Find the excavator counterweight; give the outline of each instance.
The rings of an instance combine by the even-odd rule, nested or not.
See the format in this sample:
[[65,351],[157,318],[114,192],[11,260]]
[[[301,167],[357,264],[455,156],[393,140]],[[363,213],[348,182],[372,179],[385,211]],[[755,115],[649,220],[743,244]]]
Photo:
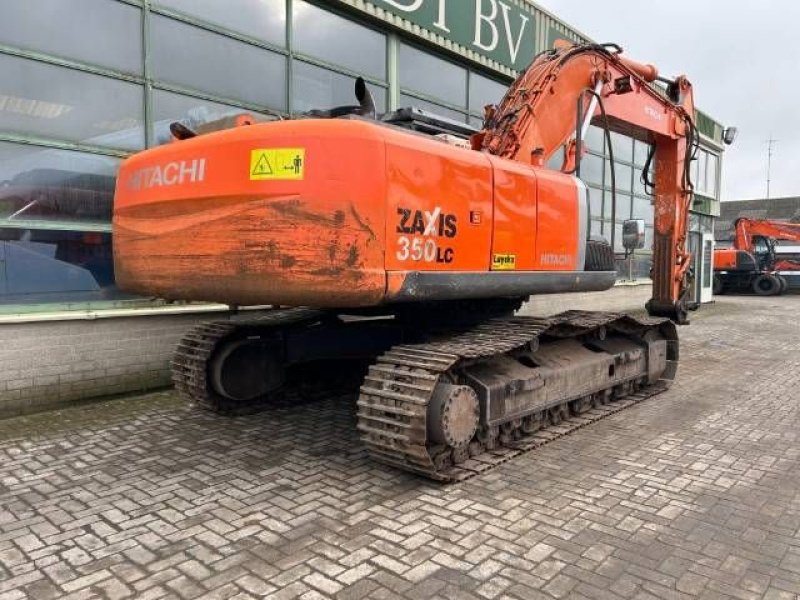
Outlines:
[[[484,128],[467,142],[440,133],[448,128],[429,114],[419,132],[399,126],[397,117],[378,117],[367,87],[359,80],[356,91],[359,104],[267,123],[239,118],[232,129],[200,134],[176,125],[174,143],[139,153],[124,162],[118,178],[113,224],[117,281],[123,289],[169,299],[277,307],[263,315],[206,323],[191,331],[177,347],[172,377],[180,394],[219,413],[235,413],[272,402],[308,380],[311,365],[357,364],[365,373],[357,402],[358,430],[371,455],[380,461],[445,482],[464,479],[548,439],[666,389],[677,371],[678,345],[675,323],[686,323],[690,272],[686,236],[692,189],[689,166],[696,143],[692,87],[680,76],[665,90],[651,85],[658,70],[623,58],[616,46],[589,45],[557,49],[537,56],[496,107],[488,108]],[[649,143],[655,178],[647,181],[655,205],[654,290],[647,318],[610,313],[570,312],[548,318],[511,316],[530,295],[606,290],[616,279],[613,240],[591,238],[588,192],[579,175],[586,129],[591,121]],[[561,147],[567,160],[560,172],[542,166]]]

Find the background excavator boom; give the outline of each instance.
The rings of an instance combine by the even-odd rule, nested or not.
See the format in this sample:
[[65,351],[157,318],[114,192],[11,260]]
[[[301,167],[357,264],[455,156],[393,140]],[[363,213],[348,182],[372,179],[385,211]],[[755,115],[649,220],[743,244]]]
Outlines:
[[753,252],[753,236],[759,236],[784,241],[796,241],[800,242],[800,224],[791,223],[780,221],[764,219],[760,219],[738,218],[734,224],[735,235],[734,242],[735,249]]

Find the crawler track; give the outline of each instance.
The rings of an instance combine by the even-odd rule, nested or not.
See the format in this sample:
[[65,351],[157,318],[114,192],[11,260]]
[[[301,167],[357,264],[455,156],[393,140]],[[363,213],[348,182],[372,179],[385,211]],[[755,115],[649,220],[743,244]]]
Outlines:
[[257,332],[262,335],[271,331],[278,332],[284,328],[309,324],[319,320],[324,315],[324,311],[300,308],[277,309],[256,317],[214,321],[203,323],[195,327],[182,338],[177,347],[171,363],[173,382],[176,390],[182,397],[216,413],[225,414],[240,414],[244,412],[253,412],[263,406],[263,402],[254,401],[243,404],[233,402],[215,393],[210,383],[208,373],[208,364],[220,342],[234,335],[246,335],[249,329]]
[[540,407],[544,417],[541,430],[525,434],[518,428],[470,443],[468,455],[455,462],[447,451],[440,454],[427,441],[427,410],[435,387],[440,380],[446,381],[454,369],[468,361],[478,361],[538,343],[542,335],[561,338],[583,335],[604,327],[638,334],[666,323],[663,319],[639,318],[613,313],[592,313],[571,311],[550,319],[518,318],[490,320],[468,331],[451,334],[431,343],[396,346],[381,356],[365,378],[358,401],[358,426],[362,440],[375,460],[440,481],[462,481],[494,467],[518,455],[529,451],[666,390],[670,382],[664,380],[638,390],[634,385],[617,386],[593,395],[590,409],[586,404],[579,413],[573,399],[567,399],[559,404]]
[[[480,429],[474,440],[458,452],[429,442],[427,430],[428,407],[438,382],[457,383],[458,369],[504,354],[535,348],[542,342],[596,334],[600,329],[639,337],[668,323],[665,319],[637,318],[621,314],[571,311],[551,318],[520,317],[491,319],[473,327],[437,334],[418,334],[416,339],[431,339],[424,343],[396,345],[379,356],[364,378],[357,402],[358,431],[370,454],[375,460],[440,481],[451,482],[465,480],[560,437],[666,390],[673,373],[653,385],[641,387],[631,382],[609,388],[582,398],[569,398],[537,407],[537,419],[533,426],[521,420],[489,429]],[[318,325],[333,313],[303,308],[275,309],[263,315],[202,323],[186,334],[177,347],[172,363],[173,382],[180,395],[204,408],[220,414],[235,415],[255,412],[278,400],[296,401],[351,389],[348,384],[338,388],[326,378],[305,377],[282,389],[251,401],[237,402],[216,393],[210,381],[210,368],[216,352],[229,341],[249,336],[267,336]],[[308,380],[322,379],[320,389],[309,389]]]

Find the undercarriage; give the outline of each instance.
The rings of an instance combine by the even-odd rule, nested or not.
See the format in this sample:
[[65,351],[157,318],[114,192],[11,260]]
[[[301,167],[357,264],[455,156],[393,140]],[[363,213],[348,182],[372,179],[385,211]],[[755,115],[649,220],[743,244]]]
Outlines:
[[508,316],[521,302],[511,298],[469,304],[409,307],[389,314],[351,315],[302,308],[276,309],[256,317],[241,317],[202,324],[187,334],[180,343],[173,362],[173,379],[179,394],[220,414],[240,414],[266,408],[272,401],[324,379],[328,385],[359,386],[357,425],[362,441],[375,460],[440,481],[463,480],[666,389],[677,371],[678,345],[675,325],[669,320],[609,313],[571,311],[549,318]]
[[714,273],[713,288],[714,295],[751,293],[761,296],[783,295],[790,287],[789,279],[784,273],[762,271],[718,271]]

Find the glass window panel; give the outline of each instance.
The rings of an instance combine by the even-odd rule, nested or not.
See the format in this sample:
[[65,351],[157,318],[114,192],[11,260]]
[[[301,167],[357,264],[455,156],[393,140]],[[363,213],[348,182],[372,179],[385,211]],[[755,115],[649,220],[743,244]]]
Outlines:
[[645,187],[642,181],[642,167],[638,166],[633,169],[633,190],[635,194],[643,195],[647,194]]
[[719,163],[719,157],[714,154],[708,154],[707,176],[706,181],[708,194],[715,198],[716,198],[718,192],[717,187]]
[[61,56],[136,74],[142,73],[142,11],[138,8],[105,0],[5,0],[2,3],[2,17],[0,21],[0,40],[4,44]]
[[189,15],[244,35],[284,47],[286,38],[286,19],[285,0],[155,0],[158,5]]
[[[620,222],[631,217],[631,212],[632,198],[630,195],[618,192],[616,195],[616,213],[615,217],[617,222]],[[609,193],[609,201],[611,197]]]
[[478,129],[482,129],[483,127],[483,119],[481,118],[470,116],[468,120],[469,124],[474,127]]
[[[613,197],[610,190],[604,188],[604,194],[603,211],[602,215],[603,219],[609,220],[611,219],[612,199]],[[608,228],[606,228],[606,232],[608,232]]]
[[589,187],[588,186],[590,210],[590,217],[599,218],[602,216],[603,202],[603,191],[597,188]]
[[157,79],[221,96],[225,96],[279,110],[286,110],[286,59],[281,55],[164,17],[153,15],[150,34],[153,60],[153,72]]
[[590,223],[590,235],[593,236],[602,237],[603,233],[603,222],[599,220],[592,219]]
[[704,243],[703,254],[703,262],[702,273],[703,287],[708,288],[712,288],[713,278],[713,242],[709,240]]
[[295,0],[293,10],[293,51],[318,58],[330,63],[343,66],[359,74],[382,80],[386,80],[386,36],[373,30],[300,0]]
[[599,154],[603,154],[604,150],[605,131],[601,128],[593,125],[590,125],[587,131],[584,143],[590,150]]
[[614,227],[614,252],[621,253],[625,251],[624,247],[622,243],[622,223],[616,223]]
[[654,209],[649,199],[638,198],[634,197],[633,202],[632,218],[645,220],[646,224],[652,225],[654,221]]
[[635,164],[639,166],[643,166],[646,162],[648,153],[651,145],[638,141],[634,141],[634,160]]
[[703,150],[699,150],[697,157],[697,178],[694,182],[695,186],[698,191],[706,191],[707,189],[706,174],[708,153]]
[[654,228],[649,226],[645,227],[645,250],[650,250],[651,252],[653,248],[654,236]]
[[116,172],[120,159],[98,155],[26,145],[7,143],[0,143],[0,224],[6,227],[26,227],[30,222],[69,223],[88,223],[110,225]]
[[405,44],[401,44],[399,60],[399,74],[400,84],[402,88],[416,91],[460,107],[466,107],[467,73],[466,69]]
[[[616,189],[621,191],[630,192],[632,191],[632,185],[633,171],[632,167],[615,162],[615,181]],[[611,183],[610,163],[607,160],[606,165],[606,185],[610,187]]]
[[603,168],[604,160],[602,157],[592,154],[585,154],[581,160],[580,167],[580,174],[581,178],[588,183],[596,184],[602,186],[603,184]]
[[435,114],[455,120],[462,123],[466,122],[466,115],[457,111],[429,102],[405,94],[401,94],[399,108],[414,107],[431,112]]
[[[294,113],[304,112],[314,109],[328,109],[336,106],[357,105],[354,89],[356,78],[341,74],[296,60],[293,64],[293,98],[292,109]],[[386,110],[386,89],[372,84],[366,84],[373,96],[377,110],[380,114]]]
[[[191,129],[195,129],[203,124],[223,118],[227,116],[245,113],[258,115],[262,113],[234,106],[212,102],[205,100],[161,90],[153,90],[153,144],[158,145],[169,142],[172,138],[169,127],[172,122],[180,121]],[[270,115],[263,113],[264,117]]]
[[469,80],[469,107],[471,111],[482,114],[485,106],[491,104],[499,104],[508,89],[509,84],[504,83],[493,80],[474,73],[470,73]]
[[633,263],[632,274],[635,279],[650,279],[650,272],[652,265],[652,255],[637,250],[635,254],[630,257]]
[[615,132],[611,132],[611,137],[614,159],[627,162],[633,162],[633,139]]
[[143,110],[143,89],[140,85],[9,55],[0,55],[0,71],[3,75],[3,89],[0,93],[0,131],[34,134],[62,140],[82,142],[123,149],[135,150],[144,147]]
[[86,232],[66,230],[0,228],[0,255],[5,267],[0,273],[0,304],[30,304],[56,302],[77,302],[104,301],[136,298],[118,290],[114,284],[114,277],[111,234],[103,232]]

